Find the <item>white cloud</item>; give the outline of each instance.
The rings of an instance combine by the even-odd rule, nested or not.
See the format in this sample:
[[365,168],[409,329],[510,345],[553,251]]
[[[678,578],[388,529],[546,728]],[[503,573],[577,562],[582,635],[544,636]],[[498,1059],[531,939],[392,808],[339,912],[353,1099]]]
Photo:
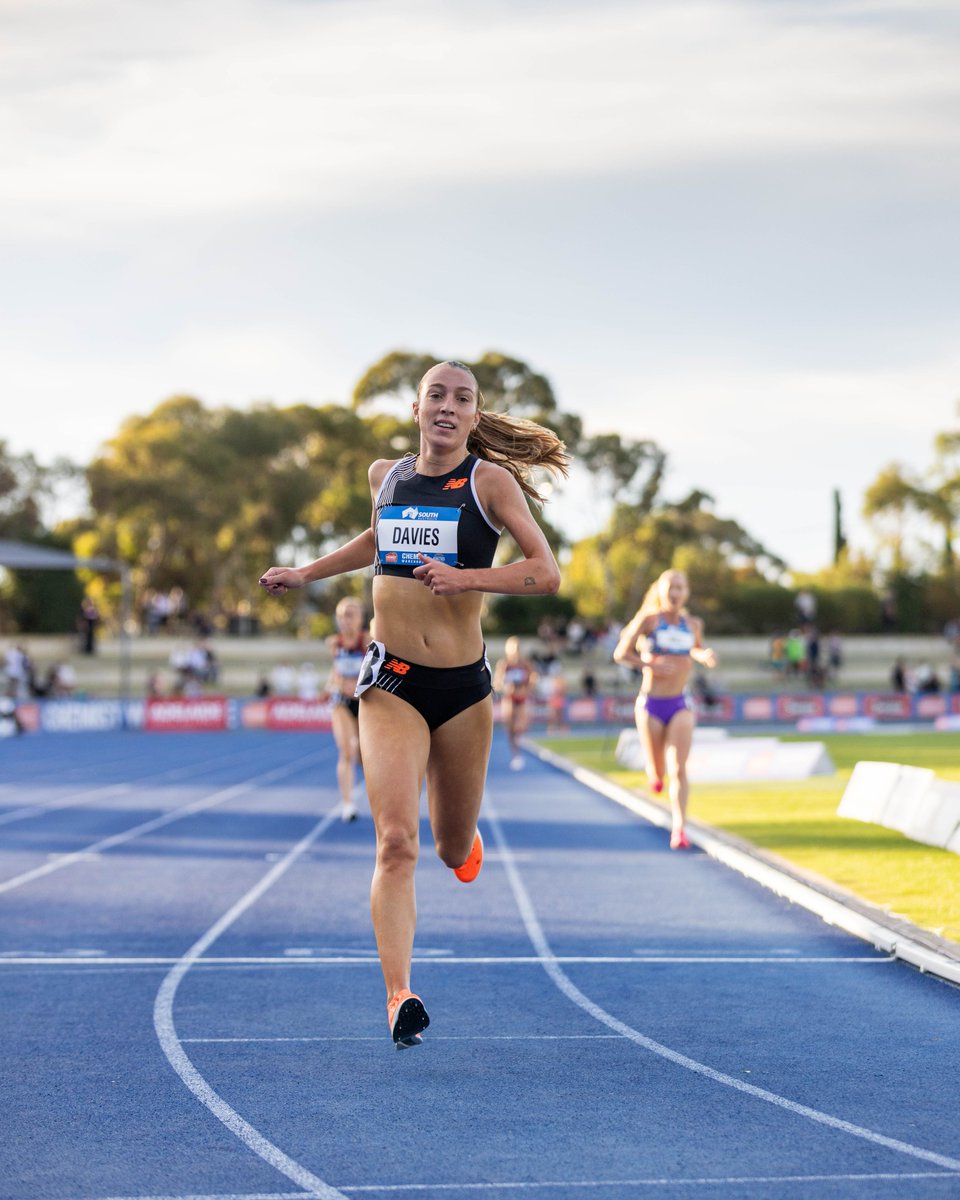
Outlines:
[[564,6],[466,6],[429,0],[399,5],[382,0],[309,5],[270,0],[178,0],[164,5],[90,0],[80,8],[63,0],[16,5],[1,60],[7,174],[0,201],[8,222],[51,231],[90,223],[301,205],[322,209],[460,182],[671,167],[695,162],[883,148],[886,153],[933,151],[943,171],[960,140],[957,37],[906,27],[897,12],[868,22],[829,11],[821,17],[815,7],[697,0]]

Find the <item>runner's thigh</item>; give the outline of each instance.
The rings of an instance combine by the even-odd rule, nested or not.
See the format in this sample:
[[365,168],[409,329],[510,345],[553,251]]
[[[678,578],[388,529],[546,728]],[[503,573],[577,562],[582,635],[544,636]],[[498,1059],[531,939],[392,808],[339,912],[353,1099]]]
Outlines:
[[444,723],[433,732],[426,777],[431,825],[438,845],[448,838],[458,841],[466,837],[471,839],[476,826],[484,789],[492,736],[492,698],[488,696]]
[[412,831],[418,827],[420,795],[430,748],[429,729],[420,714],[407,702],[373,687],[366,692],[360,703],[360,744],[366,787],[372,813],[378,831],[386,825],[401,825]]

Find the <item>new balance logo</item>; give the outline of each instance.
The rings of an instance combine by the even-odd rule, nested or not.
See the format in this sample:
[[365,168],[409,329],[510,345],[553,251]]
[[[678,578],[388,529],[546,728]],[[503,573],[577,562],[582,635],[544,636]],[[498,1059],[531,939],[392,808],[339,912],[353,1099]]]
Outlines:
[[390,660],[384,663],[384,669],[400,675],[404,675],[410,671],[410,664],[394,658]]
[[442,490],[458,490],[464,487],[468,481],[468,477],[448,480],[444,485]]

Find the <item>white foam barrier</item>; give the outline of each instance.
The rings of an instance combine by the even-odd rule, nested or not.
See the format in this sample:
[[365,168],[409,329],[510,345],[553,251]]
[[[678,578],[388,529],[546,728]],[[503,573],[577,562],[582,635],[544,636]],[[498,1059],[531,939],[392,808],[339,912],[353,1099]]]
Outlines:
[[932,770],[891,763],[861,761],[856,764],[837,810],[838,816],[879,824],[903,833],[911,839],[960,853],[960,784],[938,779]]
[[620,765],[629,769],[638,770],[646,769],[639,735],[636,730],[624,729],[619,736],[615,753],[616,759]]
[[899,768],[896,764],[862,761],[856,764],[840,802],[837,812],[839,816],[882,825],[884,810],[899,780]]
[[[835,769],[823,742],[783,743],[776,737],[717,738],[714,730],[704,731],[696,730],[688,764],[688,775],[694,783],[722,782],[796,780],[820,774],[833,774]],[[645,765],[638,732],[627,729],[621,732],[616,749],[617,762],[630,769],[644,769]]]

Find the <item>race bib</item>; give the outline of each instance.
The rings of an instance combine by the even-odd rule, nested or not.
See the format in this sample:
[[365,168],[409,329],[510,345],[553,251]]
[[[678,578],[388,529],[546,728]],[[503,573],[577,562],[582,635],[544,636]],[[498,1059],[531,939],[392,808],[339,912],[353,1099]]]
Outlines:
[[656,652],[663,654],[684,655],[688,654],[693,647],[694,641],[693,633],[688,629],[675,626],[667,626],[656,629]]
[[458,539],[457,534],[460,512],[459,508],[390,505],[382,509],[377,524],[377,554],[381,564],[415,567],[421,565],[420,553],[454,566],[458,559]]

